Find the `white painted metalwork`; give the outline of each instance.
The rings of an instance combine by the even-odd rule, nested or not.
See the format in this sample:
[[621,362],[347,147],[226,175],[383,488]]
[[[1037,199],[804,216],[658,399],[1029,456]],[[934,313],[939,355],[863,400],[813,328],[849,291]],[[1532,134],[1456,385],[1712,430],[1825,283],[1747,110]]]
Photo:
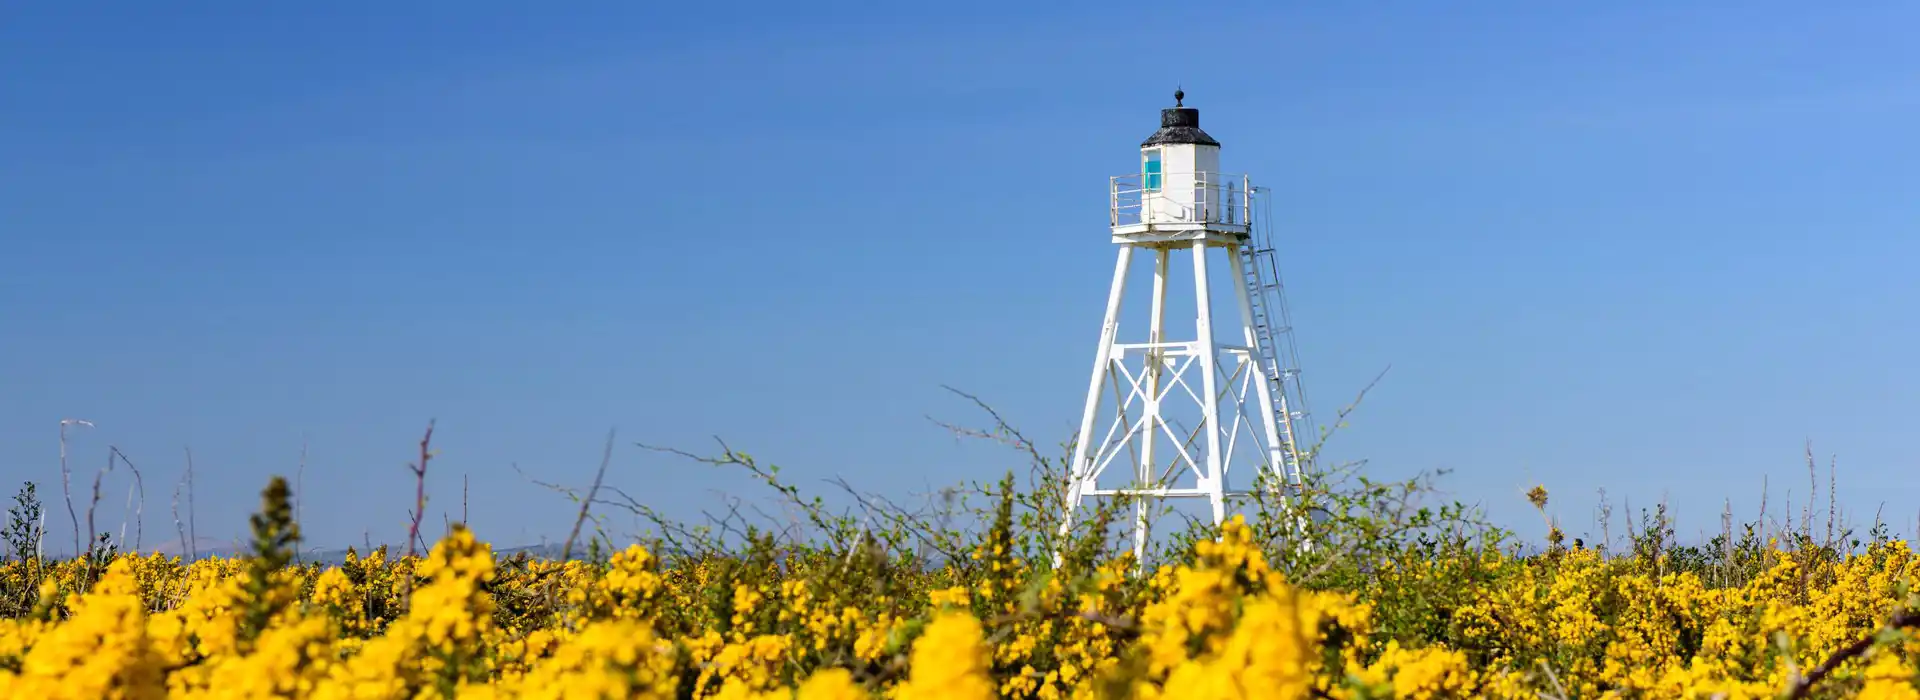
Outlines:
[[[1218,162],[1217,145],[1143,145],[1143,173],[1110,178],[1110,228],[1118,255],[1071,463],[1063,535],[1072,529],[1076,511],[1086,499],[1124,495],[1136,498],[1133,541],[1136,558],[1144,562],[1152,501],[1168,498],[1206,498],[1215,525],[1224,521],[1230,500],[1248,493],[1229,486],[1229,475],[1250,470],[1273,475],[1275,483],[1298,487],[1312,458],[1298,443],[1311,434],[1288,311],[1278,274],[1265,191],[1244,175],[1226,175],[1206,169],[1161,169],[1163,164],[1212,166]],[[1154,268],[1144,342],[1120,342],[1120,322],[1130,268],[1136,250],[1152,257]],[[1178,252],[1191,257],[1193,297],[1191,336],[1172,340],[1166,323],[1171,259]],[[1238,308],[1238,344],[1216,339],[1212,277],[1226,273]],[[1197,420],[1190,428],[1177,424],[1182,413]]]
[[1241,264],[1249,270],[1244,278],[1254,328],[1259,331],[1258,346],[1262,354],[1262,367],[1268,371],[1269,400],[1280,420],[1283,433],[1285,468],[1297,484],[1312,465],[1312,446],[1319,438],[1308,407],[1292,325],[1292,321],[1279,268],[1268,198],[1256,195],[1253,204],[1253,226],[1248,244],[1239,250]]
[[1152,175],[1144,174],[1110,177],[1110,223],[1118,233],[1136,231],[1148,224],[1208,224],[1221,225],[1244,232],[1250,224],[1254,193],[1246,175],[1203,172],[1155,173],[1166,181],[1164,187],[1150,188],[1146,183]]

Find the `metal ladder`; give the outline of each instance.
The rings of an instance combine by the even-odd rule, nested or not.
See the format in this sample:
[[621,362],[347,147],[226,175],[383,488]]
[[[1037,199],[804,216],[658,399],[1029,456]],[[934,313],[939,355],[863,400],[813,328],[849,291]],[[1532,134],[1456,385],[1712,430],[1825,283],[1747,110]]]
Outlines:
[[1296,487],[1302,484],[1303,470],[1310,466],[1311,458],[1299,444],[1302,438],[1311,439],[1312,428],[1301,383],[1297,351],[1294,345],[1290,316],[1271,238],[1270,217],[1262,210],[1255,215],[1248,242],[1240,247],[1239,253],[1247,273],[1245,281],[1259,348],[1259,360],[1264,371],[1274,412],[1280,423],[1281,438],[1284,444],[1280,446],[1283,473]]

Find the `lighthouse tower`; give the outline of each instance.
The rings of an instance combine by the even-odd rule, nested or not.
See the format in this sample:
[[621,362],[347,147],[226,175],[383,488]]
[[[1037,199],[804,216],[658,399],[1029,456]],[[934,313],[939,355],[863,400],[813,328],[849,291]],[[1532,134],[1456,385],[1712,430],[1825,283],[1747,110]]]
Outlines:
[[[1071,463],[1063,535],[1072,528],[1075,510],[1087,499],[1123,495],[1135,497],[1134,548],[1137,560],[1144,562],[1152,503],[1167,498],[1206,499],[1216,526],[1225,519],[1229,499],[1248,492],[1230,487],[1230,474],[1250,485],[1257,474],[1268,473],[1275,485],[1299,486],[1309,457],[1297,442],[1309,438],[1306,408],[1265,213],[1265,189],[1254,186],[1248,177],[1220,172],[1220,144],[1200,127],[1198,109],[1184,106],[1184,92],[1175,91],[1176,105],[1162,110],[1159,128],[1141,144],[1139,173],[1110,178],[1110,226],[1117,259]],[[1135,254],[1153,260],[1146,326],[1129,332],[1120,323]],[[1176,253],[1191,263],[1192,305],[1174,310],[1170,327],[1168,301]],[[1233,298],[1218,299],[1222,280]]]

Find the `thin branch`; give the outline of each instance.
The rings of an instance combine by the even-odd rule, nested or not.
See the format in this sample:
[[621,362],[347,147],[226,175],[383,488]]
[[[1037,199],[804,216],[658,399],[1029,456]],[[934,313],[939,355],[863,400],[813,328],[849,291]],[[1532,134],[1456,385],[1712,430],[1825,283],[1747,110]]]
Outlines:
[[171,508],[172,518],[179,536],[180,546],[179,554],[187,563],[191,563],[191,559],[186,559],[188,550],[187,539],[188,535],[179,513],[181,493],[185,483],[185,475],[183,472],[182,478],[178,480],[172,494],[170,510]]
[[[135,479],[135,487],[138,492],[138,500],[135,504],[134,512],[135,536],[133,551],[137,553],[142,550],[144,521],[144,488],[143,477],[135,464],[116,446],[109,445],[110,452],[118,456],[119,460],[128,466]],[[124,522],[122,532],[122,543],[124,546]]]
[[197,559],[197,530],[195,526],[196,514],[194,503],[194,491],[193,487],[194,465],[190,446],[185,448],[186,466],[185,476],[187,487],[188,509],[188,543],[189,555],[191,559]]
[[1804,698],[1809,694],[1813,686],[1828,676],[1843,663],[1868,651],[1887,632],[1905,628],[1920,627],[1920,611],[1902,611],[1891,618],[1885,627],[1875,633],[1863,637],[1830,655],[1828,659],[1803,676],[1796,674],[1790,676],[1796,679],[1788,694],[1788,698]]
[[[864,495],[843,479],[837,477],[833,482],[856,500],[869,515],[877,515],[893,525],[906,531],[927,547],[935,550],[954,561],[963,561],[966,557],[961,551],[948,545],[943,537],[929,531],[920,524],[922,513],[911,513],[893,504],[886,498],[876,495]],[[852,546],[849,542],[846,547],[851,553]]]
[[1812,532],[1813,510],[1817,493],[1817,467],[1815,458],[1812,448],[1812,443],[1809,438],[1805,443],[1805,458],[1808,471],[1810,489],[1808,495],[1809,500],[1803,509],[1802,524],[1802,533],[1803,541],[1810,544]]
[[[1766,516],[1769,499],[1768,488],[1768,475],[1762,473],[1762,496],[1757,521],[1760,528],[1759,537],[1761,545],[1766,545],[1768,541],[1767,535],[1768,523]],[[1768,566],[1767,561],[1770,557],[1771,547],[1762,550],[1763,554],[1762,566]]]
[[425,549],[424,543],[420,541],[419,528],[426,504],[425,481],[430,460],[432,456],[430,443],[436,423],[436,419],[430,419],[419,445],[419,460],[417,464],[409,463],[408,468],[416,478],[416,504],[408,511],[409,523],[406,558],[410,563],[402,584],[401,600],[403,609],[411,609],[411,596],[414,589],[416,563],[410,562],[417,554],[416,543],[421,544],[421,549]]
[[81,537],[80,524],[76,514],[71,489],[71,471],[68,465],[66,430],[68,425],[81,425],[91,428],[95,425],[89,421],[78,419],[62,419],[59,424],[60,450],[60,463],[63,491],[73,527],[76,556],[82,551],[80,543]]
[[[127,500],[132,511],[132,550],[140,553],[140,543],[146,539],[146,479],[140,477],[140,470],[124,452],[114,445],[108,445],[108,453],[112,456],[118,456],[122,464],[127,464],[127,469],[132,471],[132,489],[127,489]],[[121,519],[121,537],[118,544],[127,548],[127,522]],[[140,501],[132,501],[135,492],[140,496]]]
[[1830,455],[1829,474],[1829,506],[1827,528],[1827,546],[1834,547],[1835,527],[1839,509],[1836,492],[1837,486],[1837,455]]
[[992,419],[995,425],[991,433],[956,427],[930,418],[934,422],[959,435],[979,437],[1004,442],[1027,452],[1035,462],[1046,462],[1045,458],[1039,454],[1033,443],[1001,417],[999,413],[984,401],[976,396],[947,385],[942,384],[942,388],[972,402]]
[[418,537],[420,521],[423,516],[426,500],[425,485],[428,463],[431,457],[430,442],[434,429],[435,421],[431,419],[419,444],[420,456],[418,464],[410,464],[409,468],[416,478],[416,505],[410,512],[410,527],[408,535],[408,558],[416,555],[415,542]]
[[1322,436],[1319,436],[1313,446],[1301,461],[1310,464],[1317,461],[1325,446],[1336,432],[1344,426],[1346,418],[1356,410],[1364,400],[1367,394],[1377,386],[1391,369],[1390,363],[1360,390],[1353,401],[1336,412],[1334,424],[1331,428],[1327,428]]
[[715,440],[721,449],[721,455],[717,457],[700,456],[680,449],[654,446],[643,443],[636,443],[640,448],[676,455],[713,466],[737,466],[747,470],[762,482],[776,491],[788,502],[804,511],[813,525],[829,535],[846,530],[847,523],[835,523],[833,518],[823,512],[818,497],[812,503],[802,499],[797,488],[778,479],[778,466],[762,466],[748,455],[734,450],[722,439],[716,436]]
[[[605,490],[621,499],[617,501],[603,499],[597,500],[601,505],[629,510],[637,517],[647,520],[660,530],[660,539],[676,552],[685,555],[705,556],[718,553],[719,549],[710,545],[702,534],[663,516],[650,507],[641,503],[617,487],[607,486]],[[548,484],[539,484],[560,491],[577,498],[570,490]]]
[[562,550],[561,561],[569,561],[572,547],[580,531],[583,522],[587,519],[590,508],[602,484],[604,476],[610,462],[614,442],[615,430],[610,428],[603,452],[603,458],[598,468],[592,485],[585,498],[581,499],[581,507]]
[[[129,518],[126,511],[132,511],[136,506],[135,500],[137,491],[137,484],[130,484],[127,498],[123,505],[123,520],[115,546],[126,552],[126,533],[129,523]],[[133,551],[138,552],[137,548]],[[136,530],[136,539],[138,534]]]
[[91,500],[87,509],[86,523],[87,527],[87,546],[85,552],[81,555],[88,559],[90,568],[95,544],[95,514],[97,505],[100,500],[100,488],[104,475],[111,471],[116,461],[117,451],[110,451],[107,465],[97,473],[93,483]]
[[710,523],[724,535],[731,534],[741,537],[743,542],[751,542],[750,533],[732,524],[736,521],[744,522],[745,518],[740,515],[741,498],[721,493],[722,500],[727,504],[728,513],[726,518],[716,518],[709,512],[702,510],[703,516],[707,518]]
[[1556,695],[1551,696],[1541,693],[1543,698],[1552,698],[1555,700],[1566,700],[1567,696],[1567,692],[1555,673],[1544,659],[1536,661],[1538,665],[1546,674],[1556,691]]
[[[431,550],[424,541],[424,537],[418,533],[417,528],[409,532],[410,537],[409,546],[409,557],[414,551],[414,546],[416,542],[419,546],[419,550]],[[412,509],[408,509],[408,516],[410,521],[417,522],[422,519],[419,514]]]

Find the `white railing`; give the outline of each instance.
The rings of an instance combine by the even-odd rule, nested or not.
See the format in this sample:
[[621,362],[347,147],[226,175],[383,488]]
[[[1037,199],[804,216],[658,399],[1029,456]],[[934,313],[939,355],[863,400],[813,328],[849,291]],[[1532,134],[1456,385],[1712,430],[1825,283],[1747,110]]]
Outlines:
[[[1251,223],[1254,189],[1247,176],[1209,172],[1187,173],[1133,174],[1110,177],[1110,226],[1122,226],[1151,223],[1164,224],[1220,224],[1245,227]],[[1157,181],[1158,187],[1148,188],[1147,178]]]

